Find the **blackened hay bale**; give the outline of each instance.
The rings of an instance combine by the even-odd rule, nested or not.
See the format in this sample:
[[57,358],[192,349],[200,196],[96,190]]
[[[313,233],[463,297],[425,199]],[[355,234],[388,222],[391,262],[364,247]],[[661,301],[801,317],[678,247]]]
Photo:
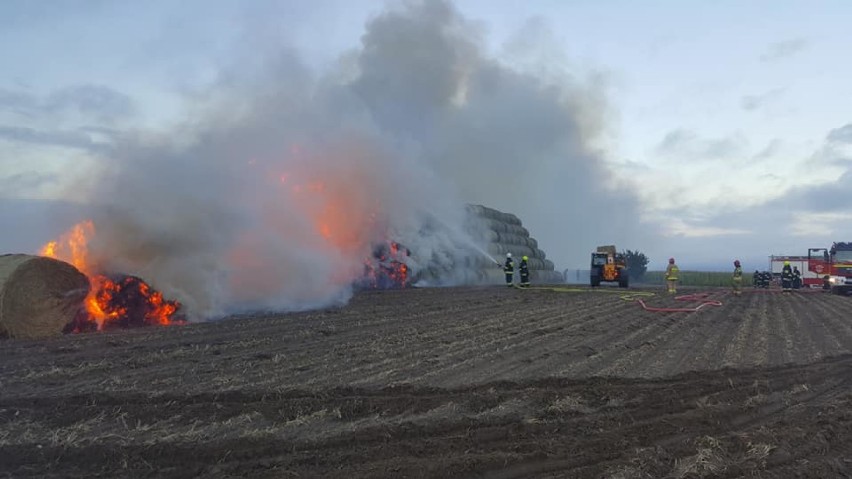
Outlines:
[[70,264],[49,258],[20,254],[0,255],[0,336],[24,339],[37,339],[60,335],[65,325],[74,319],[90,289],[90,285],[87,277]]

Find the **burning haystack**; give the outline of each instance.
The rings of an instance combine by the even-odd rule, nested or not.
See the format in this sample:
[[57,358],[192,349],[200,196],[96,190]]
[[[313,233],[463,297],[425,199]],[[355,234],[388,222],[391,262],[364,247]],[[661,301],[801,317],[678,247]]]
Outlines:
[[0,335],[13,338],[36,339],[59,335],[68,324],[74,321],[84,300],[90,292],[90,283],[87,277],[70,264],[49,258],[20,254],[0,255]]
[[[162,293],[156,290],[139,277],[122,274],[107,274],[104,270],[91,256],[89,250],[89,243],[95,235],[94,223],[89,220],[77,224],[57,240],[49,242],[41,248],[40,253],[44,260],[60,263],[73,270],[86,280],[86,290],[81,300],[77,302],[71,318],[66,318],[58,330],[68,333],[75,333],[109,329],[154,325],[179,324],[185,322],[180,310],[182,306],[179,302],[165,298]],[[49,258],[61,260],[55,261]]]

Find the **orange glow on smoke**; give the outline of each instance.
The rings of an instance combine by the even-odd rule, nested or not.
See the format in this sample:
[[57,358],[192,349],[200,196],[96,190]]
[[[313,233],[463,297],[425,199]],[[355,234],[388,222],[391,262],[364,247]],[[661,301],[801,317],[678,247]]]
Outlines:
[[371,200],[365,184],[358,180],[358,175],[341,175],[323,180],[309,179],[297,182],[292,172],[280,175],[281,183],[287,186],[290,201],[294,202],[300,210],[306,214],[317,235],[323,239],[331,246],[346,256],[356,253],[368,251],[376,229],[375,219],[378,205]]
[[[371,285],[375,287],[400,287],[408,284],[410,272],[406,263],[409,252],[401,252],[397,244],[389,241],[385,213],[386,209],[381,200],[386,185],[367,170],[350,167],[323,168],[325,163],[322,158],[315,158],[294,145],[289,153],[303,160],[300,166],[293,165],[287,171],[273,170],[268,172],[270,180],[276,183],[284,195],[283,200],[294,208],[312,231],[301,231],[315,234],[314,246],[326,249],[331,257],[343,258],[352,262],[344,262],[334,282],[344,284],[358,283]],[[281,233],[286,237],[294,234],[292,230],[282,229]],[[377,245],[383,245],[384,249],[377,249]]]

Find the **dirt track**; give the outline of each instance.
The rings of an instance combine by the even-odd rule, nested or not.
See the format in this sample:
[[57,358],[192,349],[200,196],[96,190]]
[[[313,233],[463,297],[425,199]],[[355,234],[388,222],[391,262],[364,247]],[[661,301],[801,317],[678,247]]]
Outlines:
[[[130,476],[135,477],[623,477],[852,477],[852,299],[835,296],[748,291],[741,298],[713,292],[724,305],[690,313],[650,313],[616,292],[519,291],[498,287],[369,292],[357,296],[347,307],[319,312],[228,319],[216,323],[72,336],[43,342],[0,341],[0,472],[12,477]],[[650,306],[690,306],[663,295],[645,298]]]

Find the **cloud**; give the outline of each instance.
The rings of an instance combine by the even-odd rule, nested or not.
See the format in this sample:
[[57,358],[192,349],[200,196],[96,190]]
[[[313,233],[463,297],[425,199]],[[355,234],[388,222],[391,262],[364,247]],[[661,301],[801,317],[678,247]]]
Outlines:
[[0,113],[4,110],[13,112],[28,117],[58,121],[63,114],[78,113],[91,121],[104,122],[110,122],[131,117],[136,110],[133,100],[127,95],[103,85],[86,84],[66,87],[54,91],[42,98],[27,92],[4,89],[0,89]]
[[[752,161],[736,172],[751,171],[753,175],[746,181],[738,175],[730,177],[730,165],[707,164],[705,170],[690,176],[682,169],[661,169],[658,174],[677,171],[671,182],[680,188],[675,196],[662,196],[659,201],[661,207],[648,213],[650,220],[659,224],[661,237],[646,247],[655,266],[660,258],[675,256],[683,268],[726,269],[734,258],[741,259],[747,269],[765,269],[767,257],[772,254],[806,254],[808,247],[828,246],[831,242],[852,239],[852,214],[849,209],[848,192],[852,179],[852,162],[840,151],[849,144],[838,142],[846,140],[847,127],[843,126],[827,132],[823,144],[818,145],[810,155],[803,155],[793,168],[785,167],[780,163],[767,169],[765,162]],[[673,130],[665,145],[675,149],[701,141],[701,137],[685,130]],[[704,178],[710,175],[729,175],[723,187],[706,196],[692,196],[705,186]],[[760,160],[779,156],[783,144],[781,139],[773,139],[753,158]]]
[[43,101],[42,108],[49,112],[75,110],[83,114],[89,115],[97,119],[104,121],[131,116],[135,109],[133,101],[126,95],[103,85],[81,85],[64,88],[53,92]]
[[47,131],[24,127],[4,126],[0,126],[0,140],[4,140],[12,142],[26,143],[38,145],[55,146],[84,149],[93,152],[103,151],[108,145],[94,142],[88,134],[80,131],[65,131],[61,130]]
[[48,1],[44,2],[0,2],[0,27],[9,28],[25,28],[43,22],[54,20],[66,21],[70,16],[91,14],[95,10],[111,3],[107,0],[88,0],[85,2],[74,5],[63,2]]
[[[798,212],[793,214],[791,224],[791,234],[801,237],[812,237],[816,234],[833,234],[838,229],[838,225],[852,223],[852,213],[844,211],[816,212],[807,211],[805,212]],[[844,239],[837,238],[837,241],[843,241]]]
[[38,99],[34,96],[25,92],[8,90],[9,89],[0,89],[0,111],[6,110],[16,112],[16,113],[27,114],[37,109],[39,104]]
[[826,137],[827,141],[834,143],[848,144],[852,144],[852,122],[841,127],[831,130]]
[[741,134],[734,134],[728,137],[706,139],[699,137],[694,131],[683,129],[676,129],[667,133],[654,150],[657,154],[679,160],[706,160],[727,159],[741,155],[748,143]]
[[81,149],[93,152],[103,152],[119,133],[117,129],[136,113],[134,102],[126,95],[106,86],[98,85],[76,85],[56,90],[42,98],[25,91],[0,89],[0,121],[14,122],[6,125],[0,124],[0,140],[22,144],[54,146]]
[[702,238],[725,237],[735,235],[746,235],[752,232],[746,229],[707,225],[697,221],[688,221],[681,219],[674,219],[667,224],[667,229],[665,233],[668,236],[675,236],[687,238]]
[[[828,246],[831,242],[852,239],[852,214],[849,210],[848,190],[852,180],[852,164],[832,161],[835,155],[831,146],[832,138],[844,138],[841,127],[827,134],[826,145],[821,145],[811,157],[819,159],[817,166],[823,169],[826,180],[804,186],[789,188],[781,186],[757,204],[696,215],[661,218],[668,234],[678,235],[678,241],[670,244],[671,254],[683,258],[695,257],[695,251],[700,251],[703,258],[739,257],[752,268],[762,269],[769,254],[805,254],[809,247]],[[776,144],[775,140],[766,148],[771,148]],[[840,173],[834,176],[839,167]]]
[[780,139],[776,138],[771,140],[767,146],[759,152],[753,156],[753,159],[758,160],[762,160],[770,158],[778,154],[781,150],[784,142]]
[[777,101],[784,93],[784,89],[780,88],[777,88],[762,94],[756,95],[747,95],[742,97],[740,101],[740,105],[744,110],[751,111],[757,110],[765,107]]
[[9,197],[13,198],[17,196],[24,195],[34,190],[41,188],[46,185],[55,184],[59,178],[57,174],[42,174],[31,172],[25,172],[4,177],[0,177],[0,194],[5,197]]
[[803,50],[808,46],[809,42],[803,38],[795,38],[770,44],[765,52],[760,57],[761,61],[766,62],[771,62],[781,60],[790,57]]
[[41,245],[54,238],[83,218],[80,206],[69,202],[27,199],[16,199],[3,197],[12,191],[6,189],[19,187],[23,184],[39,184],[52,181],[53,177],[49,175],[18,175],[12,178],[0,179],[0,190],[3,194],[0,198],[0,232],[0,254],[15,253],[36,254]]
[[818,185],[794,188],[782,198],[775,201],[777,205],[794,209],[801,209],[814,212],[840,212],[849,210],[849,193],[852,182],[852,166],[836,180],[830,181]]

